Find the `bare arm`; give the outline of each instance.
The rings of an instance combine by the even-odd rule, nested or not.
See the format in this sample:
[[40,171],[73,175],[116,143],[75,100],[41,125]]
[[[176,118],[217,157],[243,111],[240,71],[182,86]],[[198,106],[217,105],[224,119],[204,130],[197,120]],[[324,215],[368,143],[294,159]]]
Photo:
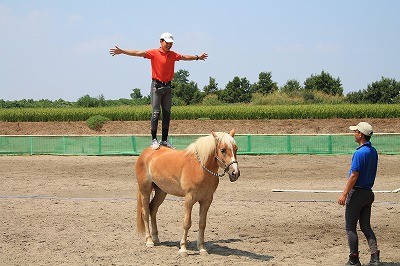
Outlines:
[[360,173],[355,171],[353,172],[352,172],[348,180],[347,181],[346,185],[341,195],[338,200],[338,204],[343,205],[345,205],[346,200],[347,196],[350,191],[354,186],[358,178],[359,174]]
[[186,61],[199,60],[206,60],[208,58],[208,54],[206,53],[204,53],[200,55],[182,55],[182,58],[181,59]]
[[124,50],[120,48],[117,46],[114,47],[116,48],[110,48],[109,52],[111,56],[120,55],[118,54],[123,54],[127,55],[132,56],[144,57],[146,52],[145,51],[131,50]]

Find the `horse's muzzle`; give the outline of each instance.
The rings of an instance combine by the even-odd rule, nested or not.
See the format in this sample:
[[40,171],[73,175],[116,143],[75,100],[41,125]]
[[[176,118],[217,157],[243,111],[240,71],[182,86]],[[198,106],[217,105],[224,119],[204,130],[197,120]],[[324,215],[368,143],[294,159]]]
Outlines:
[[232,182],[236,181],[239,177],[240,176],[240,172],[238,167],[238,163],[237,161],[233,161],[226,165],[224,172],[227,172],[229,176],[230,181]]
[[240,171],[238,170],[236,171],[231,172],[233,173],[228,172],[229,178],[231,182],[232,182],[236,181],[239,177],[240,175]]

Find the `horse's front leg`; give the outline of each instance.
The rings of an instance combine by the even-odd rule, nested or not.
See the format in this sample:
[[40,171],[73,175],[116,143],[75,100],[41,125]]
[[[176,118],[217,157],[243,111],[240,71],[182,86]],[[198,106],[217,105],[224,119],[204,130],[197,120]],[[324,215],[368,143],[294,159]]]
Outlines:
[[184,216],[183,227],[184,231],[183,236],[180,242],[180,249],[178,253],[182,255],[187,255],[187,249],[186,244],[187,246],[187,240],[188,232],[191,226],[191,215],[193,206],[196,201],[193,200],[192,197],[187,195],[185,198],[184,207]]
[[212,202],[213,198],[212,197],[209,199],[204,201],[198,202],[200,203],[199,214],[199,230],[197,244],[198,250],[200,251],[200,255],[207,255],[208,253],[205,247],[204,242],[204,236],[205,232],[206,224],[207,213]]

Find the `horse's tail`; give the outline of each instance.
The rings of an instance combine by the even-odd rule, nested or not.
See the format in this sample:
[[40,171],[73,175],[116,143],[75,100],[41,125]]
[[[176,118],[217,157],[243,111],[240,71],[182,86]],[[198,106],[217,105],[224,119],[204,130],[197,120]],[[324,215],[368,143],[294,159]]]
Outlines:
[[144,234],[145,230],[145,227],[143,219],[143,208],[142,199],[142,195],[139,189],[138,188],[137,195],[137,212],[136,223],[136,227],[137,233],[142,234]]
[[137,159],[135,167],[136,169],[137,186],[138,184],[137,191],[137,209],[136,226],[136,230],[138,234],[144,234],[145,230],[145,227],[143,217],[143,196],[141,190],[140,181],[144,179],[146,175],[145,171],[145,167],[142,154]]

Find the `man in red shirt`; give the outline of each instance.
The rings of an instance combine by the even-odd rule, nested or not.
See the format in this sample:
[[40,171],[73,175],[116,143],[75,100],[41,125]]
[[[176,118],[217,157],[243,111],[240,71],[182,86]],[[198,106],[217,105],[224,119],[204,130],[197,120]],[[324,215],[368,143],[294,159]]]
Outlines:
[[[109,51],[112,56],[123,54],[131,56],[143,57],[151,60],[152,77],[151,90],[151,101],[152,107],[151,128],[152,142],[151,147],[154,149],[158,149],[160,145],[173,148],[171,144],[168,141],[168,135],[171,113],[172,99],[171,84],[174,74],[174,67],[176,61],[184,60],[188,61],[195,60],[206,60],[209,56],[205,53],[198,55],[182,55],[171,50],[174,40],[172,33],[165,32],[160,37],[161,48],[142,51],[136,50],[124,50],[116,46],[110,49]],[[162,110],[162,140],[158,143],[157,136],[157,132],[158,122],[161,110]]]

